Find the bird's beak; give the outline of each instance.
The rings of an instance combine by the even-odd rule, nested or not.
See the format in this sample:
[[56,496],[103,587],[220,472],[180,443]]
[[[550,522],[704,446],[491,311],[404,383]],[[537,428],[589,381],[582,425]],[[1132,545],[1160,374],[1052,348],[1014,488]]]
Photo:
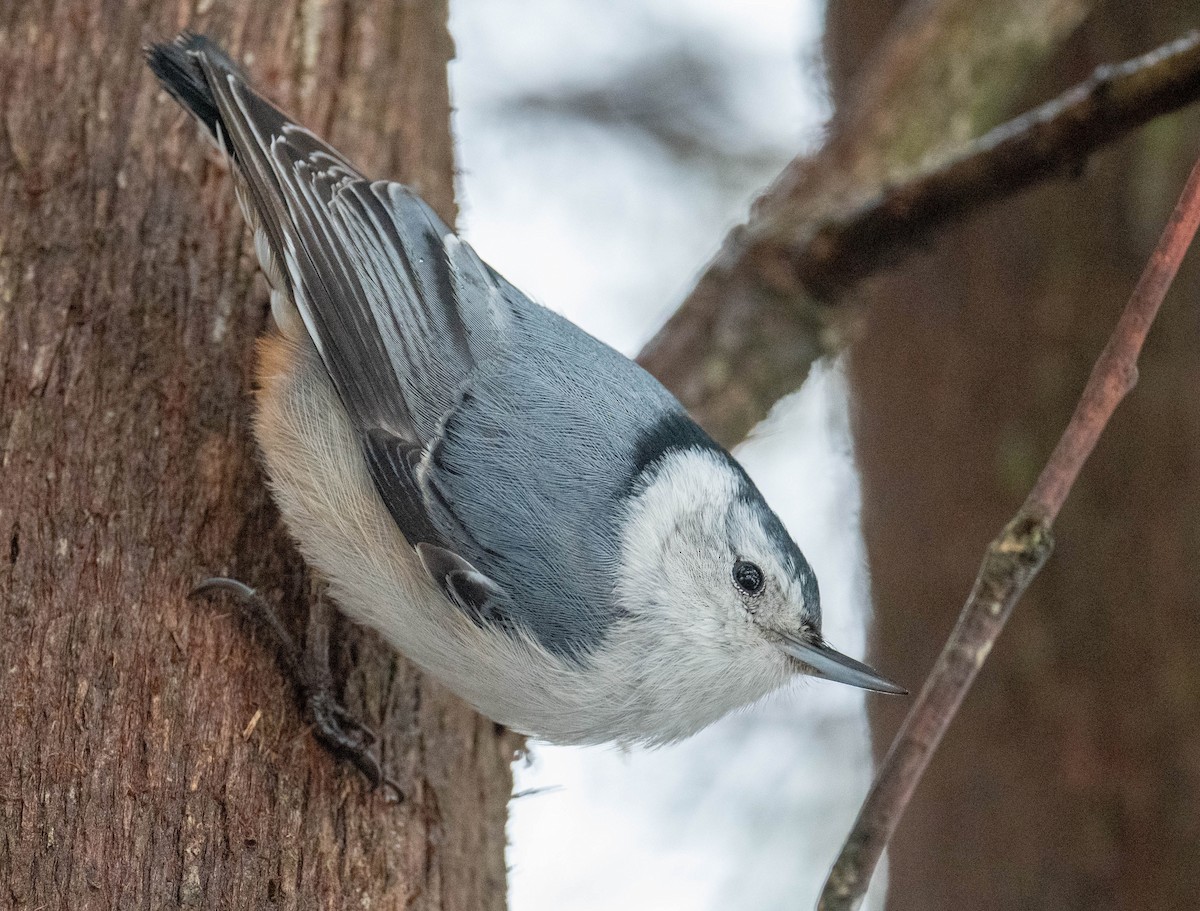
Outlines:
[[780,643],[780,648],[787,654],[806,666],[810,675],[856,687],[887,694],[908,695],[907,690],[891,682],[866,665],[836,651],[819,639],[808,641],[786,635]]

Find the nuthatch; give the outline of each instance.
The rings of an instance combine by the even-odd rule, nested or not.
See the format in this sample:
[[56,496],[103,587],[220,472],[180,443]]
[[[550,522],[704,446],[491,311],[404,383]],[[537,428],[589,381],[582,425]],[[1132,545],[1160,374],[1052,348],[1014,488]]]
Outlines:
[[868,667],[833,650],[822,640],[818,584],[810,565],[741,466],[690,419],[679,402],[638,365],[524,295],[480,259],[417,195],[399,183],[364,178],[340,153],[257,94],[237,67],[209,38],[185,33],[174,42],[148,48],[148,64],[171,95],[212,135],[231,161],[238,196],[271,290],[272,329],[260,344],[255,434],[286,525],[346,616],[368,626],[483,714],[519,732],[557,743],[663,744],[684,738],[804,673],[890,694],[905,692]]

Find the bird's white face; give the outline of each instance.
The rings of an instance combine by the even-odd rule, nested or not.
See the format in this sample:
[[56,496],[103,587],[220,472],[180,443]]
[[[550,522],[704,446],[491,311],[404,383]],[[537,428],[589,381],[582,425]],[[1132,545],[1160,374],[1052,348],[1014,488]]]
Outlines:
[[621,604],[657,641],[671,643],[668,652],[691,664],[697,678],[705,676],[756,691],[751,699],[779,686],[796,673],[808,673],[857,686],[896,692],[902,691],[866,667],[830,649],[822,640],[818,583],[811,567],[744,472],[719,451],[684,447],[667,453],[654,468],[650,479],[632,500],[624,525]]
[[820,635],[820,610],[815,577],[795,546],[781,547],[780,534],[786,535],[773,517],[757,499],[757,492],[720,452],[682,448],[667,454],[655,468],[651,480],[633,501],[626,520],[623,607],[656,627],[659,635],[679,640],[672,652],[717,665],[760,665],[781,683],[800,669],[778,646],[782,636]]

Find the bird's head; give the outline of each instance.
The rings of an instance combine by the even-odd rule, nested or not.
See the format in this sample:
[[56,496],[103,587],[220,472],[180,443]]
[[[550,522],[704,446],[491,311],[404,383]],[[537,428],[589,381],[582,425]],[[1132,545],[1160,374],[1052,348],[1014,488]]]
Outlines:
[[727,675],[732,687],[741,675],[754,677],[762,693],[775,688],[799,672],[883,693],[905,693],[871,668],[832,649],[822,638],[819,587],[809,563],[743,469],[697,429],[696,439],[688,445],[663,450],[642,469],[631,494],[623,528],[622,600],[630,612],[655,625],[655,634],[671,642],[670,655],[711,668],[715,676]]

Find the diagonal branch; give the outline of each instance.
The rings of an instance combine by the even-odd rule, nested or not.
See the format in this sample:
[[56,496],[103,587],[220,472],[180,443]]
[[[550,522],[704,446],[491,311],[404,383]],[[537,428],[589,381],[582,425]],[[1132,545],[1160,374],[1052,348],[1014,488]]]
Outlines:
[[1098,359],[1069,424],[1020,511],[989,546],[975,584],[957,624],[878,772],[871,790],[826,883],[818,907],[819,911],[850,911],[860,904],[875,868],[933,754],[1014,607],[1048,557],[1053,547],[1052,525],[1083,466],[1119,403],[1136,383],[1138,357],[1154,319],[1200,224],[1200,164],[1197,160],[1169,222],[1107,344]]
[[1053,100],[999,126],[965,148],[961,154],[942,165],[885,190],[856,210],[812,226],[774,251],[810,293],[826,299],[913,248],[941,226],[994,200],[1014,194],[1041,180],[1077,172],[1089,154],[1163,114],[1171,112],[1200,99],[1200,32],[1195,32],[1151,52],[1115,66],[1099,66],[1089,78]]
[[829,308],[817,298],[834,294],[909,249],[936,229],[990,201],[1018,192],[1038,181],[1077,169],[1090,153],[1152,119],[1200,100],[1200,34],[1195,33],[1142,56],[1113,67],[1101,67],[1088,79],[1052,101],[998,127],[952,154],[929,154],[905,173],[851,178],[839,168],[851,139],[846,127],[811,161],[795,162],[757,206],[750,225],[733,231],[686,301],[642,352],[640,362],[666,383],[713,434],[728,445],[739,441],[779,398],[801,384],[815,358],[835,350],[838,344],[828,325]]
[[1097,0],[909,0],[896,16],[886,36],[850,88],[831,125],[828,139],[816,155],[796,158],[756,203],[748,224],[731,232],[683,305],[644,349],[638,360],[676,394],[695,418],[727,446],[741,440],[779,398],[799,387],[814,360],[837,347],[829,332],[828,309],[810,295],[771,252],[782,239],[801,235],[805,227],[854,210],[889,186],[947,159],[963,143],[1002,122],[1033,72],[1089,13]]

